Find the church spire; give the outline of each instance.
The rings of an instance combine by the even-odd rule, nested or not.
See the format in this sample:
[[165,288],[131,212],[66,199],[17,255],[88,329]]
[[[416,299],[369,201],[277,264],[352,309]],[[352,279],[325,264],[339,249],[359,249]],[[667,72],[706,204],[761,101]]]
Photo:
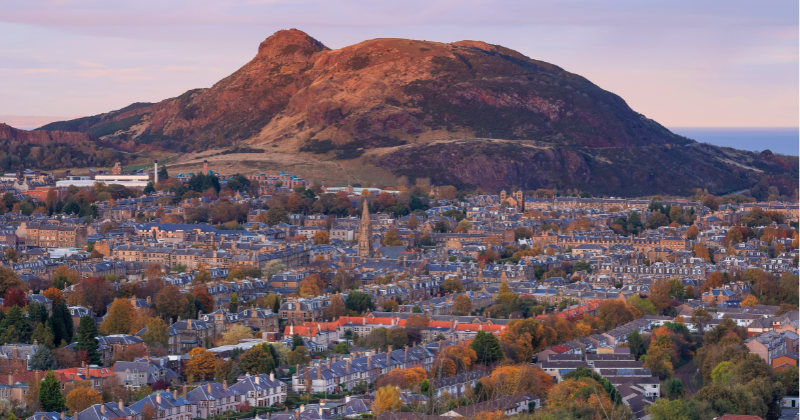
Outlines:
[[366,197],[364,197],[364,203],[362,216],[359,228],[358,245],[358,255],[363,258],[371,258],[374,253],[372,238],[372,228],[368,205],[368,201]]

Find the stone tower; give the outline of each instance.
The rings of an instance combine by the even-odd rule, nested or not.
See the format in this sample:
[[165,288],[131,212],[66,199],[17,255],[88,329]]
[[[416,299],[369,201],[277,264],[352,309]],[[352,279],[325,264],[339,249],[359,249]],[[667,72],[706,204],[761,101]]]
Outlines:
[[358,256],[365,258],[371,258],[374,253],[372,238],[372,232],[371,221],[368,206],[368,201],[365,196],[363,211],[358,234]]

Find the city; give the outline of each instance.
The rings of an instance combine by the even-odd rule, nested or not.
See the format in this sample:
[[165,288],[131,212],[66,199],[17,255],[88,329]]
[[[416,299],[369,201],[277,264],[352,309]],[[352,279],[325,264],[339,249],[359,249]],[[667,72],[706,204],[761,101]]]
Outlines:
[[742,195],[714,196],[698,188],[692,198],[596,198],[574,191],[508,189],[495,194],[432,185],[423,178],[413,185],[321,186],[289,174],[218,174],[206,162],[202,173],[172,176],[164,165],[126,172],[120,165],[82,177],[28,170],[4,174],[2,201],[2,354],[3,396],[17,412],[41,411],[55,420],[67,409],[71,418],[216,419],[266,415],[271,418],[336,418],[371,413],[382,418],[488,417],[497,418],[553,409],[555,396],[591,380],[604,387],[590,395],[565,397],[570,410],[608,410],[621,418],[644,418],[686,398],[688,408],[717,413],[739,403],[734,390],[729,400],[709,399],[708,391],[742,374],[774,386],[762,403],[762,416],[797,406],[798,316],[798,203],[756,202]]
[[622,0],[518,1],[197,0],[185,1],[8,0],[0,19],[0,420],[800,420],[800,2],[634,2]]

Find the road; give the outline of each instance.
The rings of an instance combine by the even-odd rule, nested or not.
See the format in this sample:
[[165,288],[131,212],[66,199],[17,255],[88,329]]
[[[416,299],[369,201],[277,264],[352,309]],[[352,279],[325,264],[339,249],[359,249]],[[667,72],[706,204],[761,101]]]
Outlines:
[[692,380],[697,373],[698,369],[693,362],[689,362],[676,370],[674,373],[674,376],[680,379],[684,386],[685,391],[687,396],[690,396],[697,392]]

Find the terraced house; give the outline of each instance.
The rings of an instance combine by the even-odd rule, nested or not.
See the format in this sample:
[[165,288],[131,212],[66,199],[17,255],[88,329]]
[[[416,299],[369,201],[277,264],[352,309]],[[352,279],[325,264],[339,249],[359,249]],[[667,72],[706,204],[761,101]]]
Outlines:
[[269,406],[286,400],[287,392],[287,384],[279,380],[275,379],[274,373],[267,374],[258,374],[252,375],[248,374],[237,378],[237,383],[231,386],[231,390],[241,397],[241,401],[246,401],[252,406]]
[[88,232],[86,226],[70,226],[53,224],[36,222],[31,222],[23,225],[25,232],[25,245],[46,248],[84,248],[88,243]]

